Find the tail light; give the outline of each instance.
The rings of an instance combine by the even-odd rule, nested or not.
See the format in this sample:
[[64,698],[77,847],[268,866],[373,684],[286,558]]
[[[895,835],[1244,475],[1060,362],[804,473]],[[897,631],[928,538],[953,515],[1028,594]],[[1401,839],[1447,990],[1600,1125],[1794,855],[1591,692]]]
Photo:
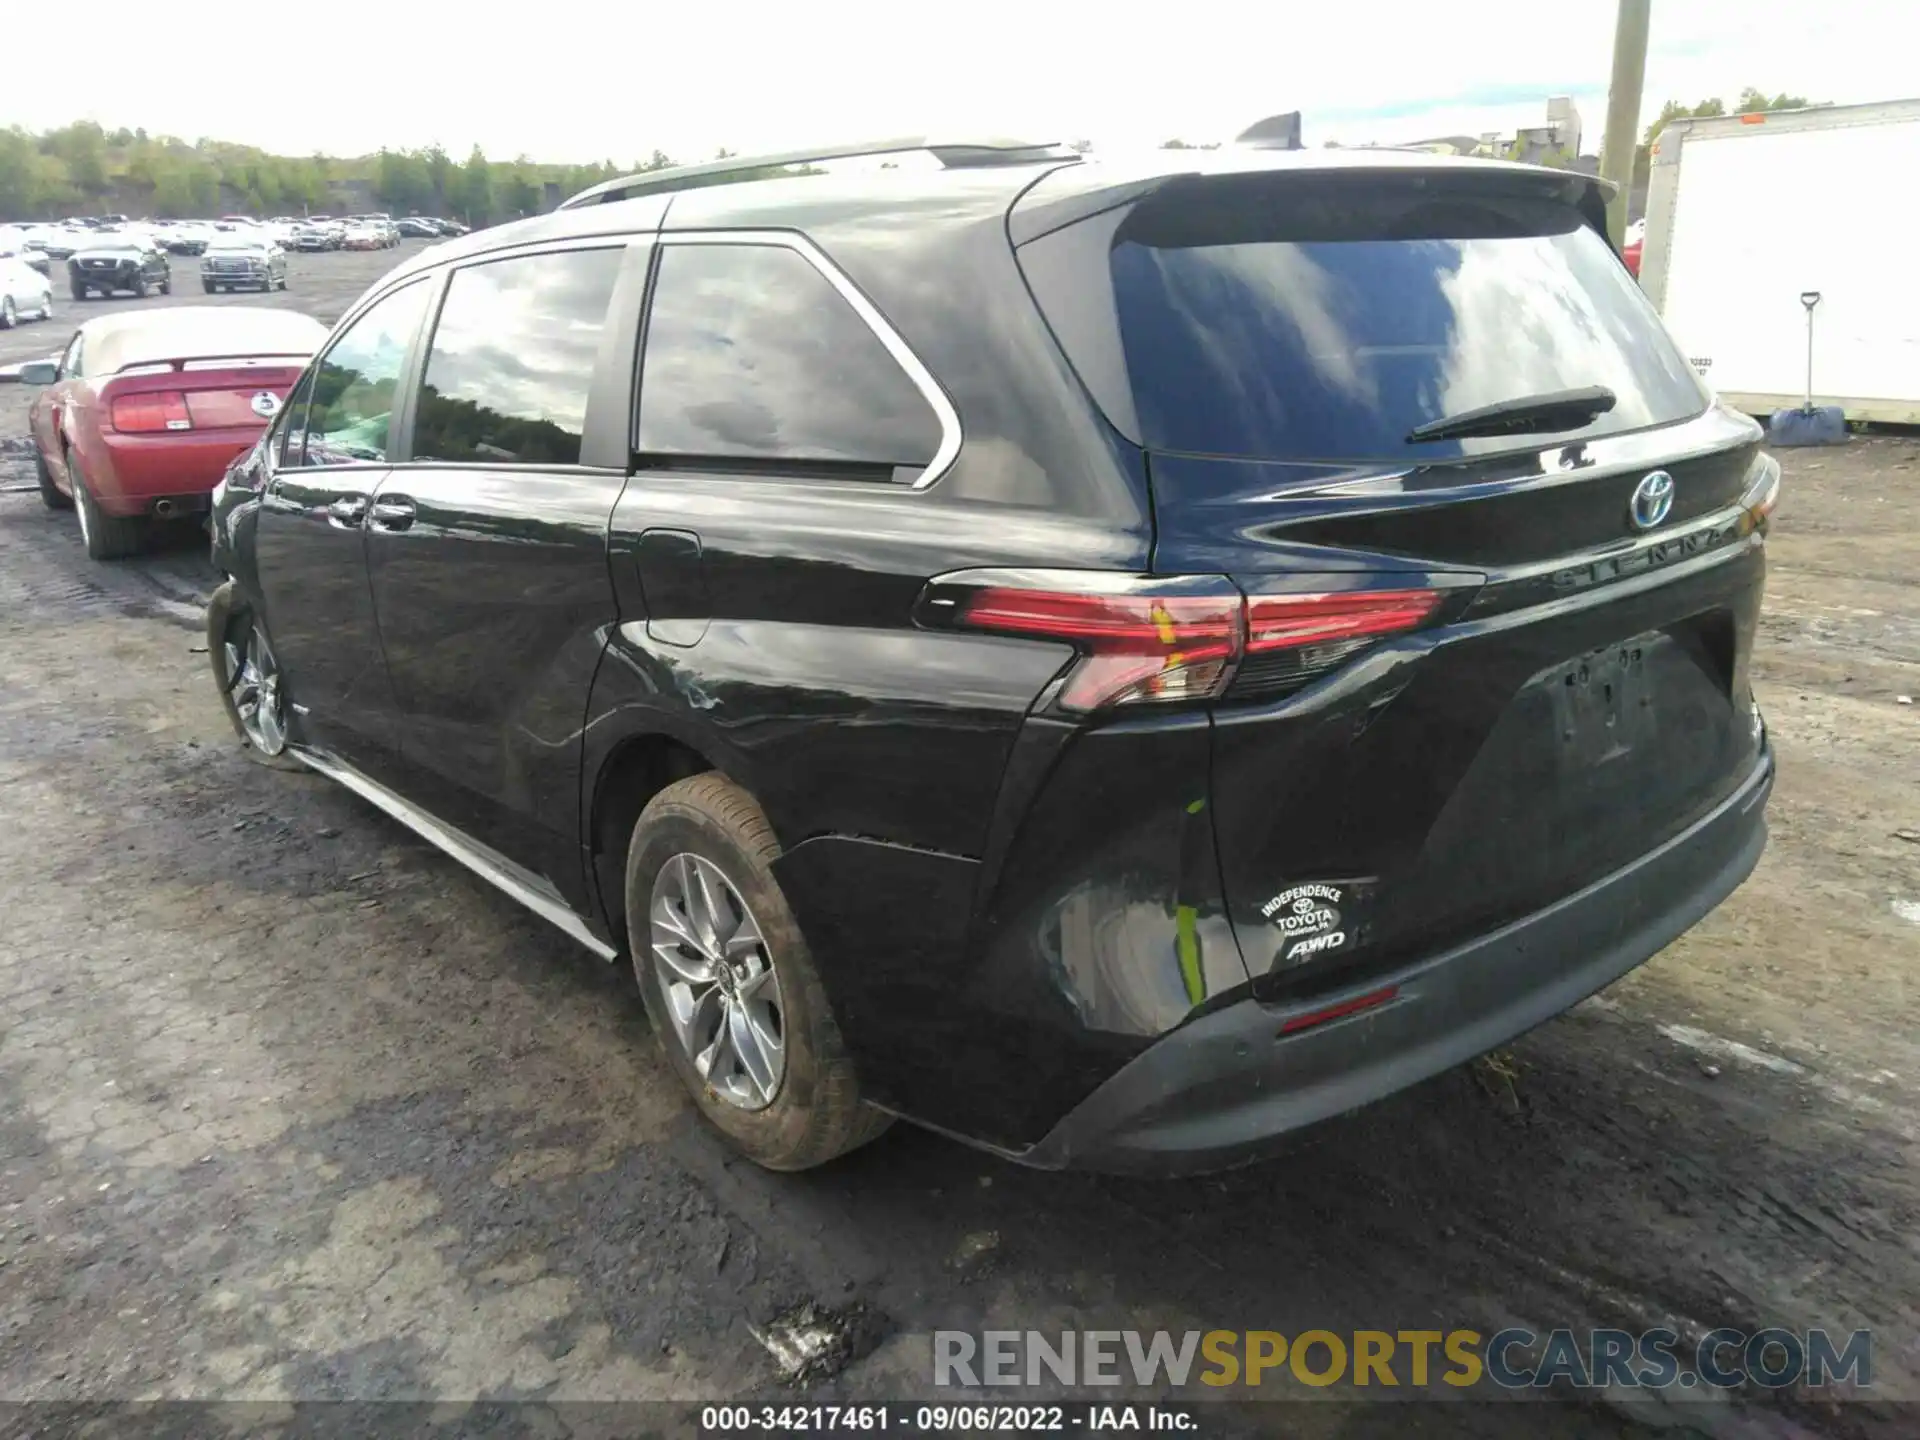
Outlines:
[[1286,675],[1291,685],[1325,672],[1384,636],[1416,628],[1430,619],[1442,598],[1439,591],[1406,589],[1247,596],[1226,576],[1146,577],[1100,572],[1050,571],[1042,572],[964,572],[939,578],[929,586],[920,611],[929,622],[1071,644],[1081,652],[1057,696],[1061,708],[1081,713],[1118,705],[1215,699],[1225,693],[1240,667]]
[[114,429],[124,433],[148,433],[191,430],[192,424],[185,396],[178,392],[152,392],[116,397],[111,404],[111,418]]
[[1742,512],[1740,530],[1742,534],[1763,533],[1778,502],[1781,480],[1781,466],[1771,455],[1762,454],[1756,458],[1748,486],[1740,501]]
[[1249,634],[1248,659],[1235,686],[1238,694],[1268,696],[1286,693],[1336,669],[1385,636],[1415,629],[1428,622],[1441,602],[1441,592],[1430,588],[1256,595],[1248,599]]
[[1282,1023],[1279,1033],[1284,1036],[1365,1011],[1396,1000],[1399,993],[1397,985],[1390,985],[1381,989],[1314,1010],[1293,1015]]

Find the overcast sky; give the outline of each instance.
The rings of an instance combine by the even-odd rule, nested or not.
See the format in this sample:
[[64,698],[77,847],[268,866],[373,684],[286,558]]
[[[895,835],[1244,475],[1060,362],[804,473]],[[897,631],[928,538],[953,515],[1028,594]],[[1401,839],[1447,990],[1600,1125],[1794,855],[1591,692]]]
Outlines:
[[[83,43],[57,9],[39,11],[56,59],[10,65],[0,86],[0,123],[42,128],[84,117],[164,134],[237,140],[281,152],[347,154],[439,143],[462,156],[477,141],[492,158],[623,162],[658,148],[683,161],[709,157],[718,145],[749,153],[850,138],[919,134],[1091,140],[1107,146],[1228,139],[1256,117],[1302,109],[1308,143],[1391,141],[1539,123],[1546,94],[1572,93],[1597,151],[1610,61],[1614,0],[1450,0],[1421,4],[1383,0],[1057,0],[812,0],[644,0],[331,0],[168,3],[86,0]],[[1844,103],[1920,94],[1920,0],[1655,0],[1646,114],[1668,98],[1732,97],[1746,84]]]

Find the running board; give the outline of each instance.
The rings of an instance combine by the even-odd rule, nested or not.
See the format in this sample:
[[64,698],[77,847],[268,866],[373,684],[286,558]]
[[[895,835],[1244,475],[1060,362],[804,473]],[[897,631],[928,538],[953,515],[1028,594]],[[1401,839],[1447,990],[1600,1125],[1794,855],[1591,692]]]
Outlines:
[[336,757],[310,749],[288,745],[287,753],[323,776],[352,791],[556,927],[604,960],[618,959],[618,952],[596,936],[548,883],[419,808]]

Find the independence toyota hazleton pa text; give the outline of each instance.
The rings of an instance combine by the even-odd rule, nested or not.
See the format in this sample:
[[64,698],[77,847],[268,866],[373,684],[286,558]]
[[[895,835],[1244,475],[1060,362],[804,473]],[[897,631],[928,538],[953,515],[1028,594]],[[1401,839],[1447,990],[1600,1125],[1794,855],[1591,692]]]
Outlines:
[[602,955],[631,955],[665,1053],[710,1122],[760,1164],[793,1169],[828,1161],[904,1116],[1035,1165],[1174,1170],[1243,1162],[1285,1134],[1480,1054],[1608,984],[1691,927],[1748,875],[1762,850],[1773,761],[1747,679],[1778,477],[1754,423],[1712,401],[1605,239],[1598,182],[1562,171],[1380,151],[1168,153],[1110,166],[1042,145],[936,147],[932,166],[783,176],[742,160],[609,181],[554,213],[439,246],[402,265],[355,305],[217,494],[209,647],[221,692],[250,754],[319,770],[394,815]]

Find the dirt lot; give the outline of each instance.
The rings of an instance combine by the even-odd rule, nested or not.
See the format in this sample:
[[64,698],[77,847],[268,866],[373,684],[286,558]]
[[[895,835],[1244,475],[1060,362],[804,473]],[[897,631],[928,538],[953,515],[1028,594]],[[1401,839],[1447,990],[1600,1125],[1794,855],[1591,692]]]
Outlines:
[[[1500,1067],[1463,1070],[1305,1136],[1285,1160],[1205,1182],[1147,1183],[1027,1173],[907,1128],[825,1173],[776,1178],[728,1161],[698,1128],[654,1050],[628,974],[594,960],[368,807],[316,778],[262,772],[239,759],[214,700],[192,621],[213,577],[191,532],[138,564],[89,565],[70,518],[42,510],[23,445],[25,393],[0,386],[0,1401],[181,1397],[683,1399],[788,1394],[754,1329],[805,1300],[864,1316],[851,1355],[809,1398],[926,1398],[934,1328],[1377,1329],[1587,1325],[1875,1330],[1875,1391],[1920,1402],[1920,1146],[1920,707],[1895,698],[1920,695],[1920,442],[1881,436],[1832,452],[1789,452],[1756,675],[1781,762],[1771,845],[1756,877],[1699,928],[1616,988],[1520,1041]],[[1563,1407],[1379,1406],[1340,1387],[1264,1412],[1272,1429],[1301,1434],[1806,1434],[1917,1433],[1917,1417],[1791,1395],[1598,1396]],[[332,320],[393,255],[297,257],[287,302]],[[56,350],[80,306],[63,303],[57,323],[0,334],[0,364]]]

